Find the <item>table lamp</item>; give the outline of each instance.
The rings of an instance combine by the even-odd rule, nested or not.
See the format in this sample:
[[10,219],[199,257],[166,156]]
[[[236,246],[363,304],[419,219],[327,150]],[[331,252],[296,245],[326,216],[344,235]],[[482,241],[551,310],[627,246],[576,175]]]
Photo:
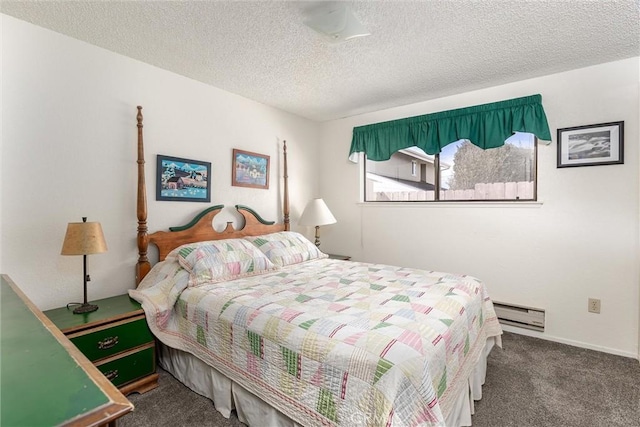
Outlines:
[[319,231],[320,226],[325,225],[333,224],[337,222],[335,218],[323,200],[323,199],[318,198],[310,201],[305,208],[299,220],[299,225],[308,226],[315,226],[315,244],[318,248],[320,246]]
[[107,248],[100,222],[86,222],[87,217],[82,217],[83,222],[69,223],[67,229],[61,252],[61,255],[83,255],[84,281],[84,303],[70,303],[66,306],[73,305],[80,305],[73,310],[73,314],[80,314],[92,312],[98,309],[98,305],[89,304],[87,300],[87,282],[91,280],[87,272],[87,255],[107,252]]

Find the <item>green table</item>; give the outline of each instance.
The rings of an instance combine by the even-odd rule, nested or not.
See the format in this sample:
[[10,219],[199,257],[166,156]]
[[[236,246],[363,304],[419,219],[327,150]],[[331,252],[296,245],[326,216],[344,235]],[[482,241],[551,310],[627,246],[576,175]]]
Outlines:
[[115,425],[115,420],[133,409],[133,405],[113,386],[20,290],[7,275],[1,275],[0,288],[0,425],[8,427],[21,426],[92,425]]

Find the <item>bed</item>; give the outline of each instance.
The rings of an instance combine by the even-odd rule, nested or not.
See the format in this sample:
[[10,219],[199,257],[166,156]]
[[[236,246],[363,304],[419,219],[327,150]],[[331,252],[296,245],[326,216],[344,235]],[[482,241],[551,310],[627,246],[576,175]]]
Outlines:
[[[141,303],[151,330],[161,344],[159,364],[191,389],[212,399],[218,411],[227,418],[234,409],[240,420],[251,426],[470,426],[474,400],[480,399],[486,371],[486,358],[494,345],[501,345],[500,336],[502,332],[485,285],[480,280],[469,276],[368,263],[330,259],[303,236],[289,229],[286,142],[283,148],[284,182],[283,223],[267,221],[249,207],[235,206],[246,222],[243,227],[236,230],[230,222],[221,233],[212,227],[214,217],[225,208],[220,205],[206,209],[186,225],[148,235],[141,107],[138,107],[138,261],[136,269],[138,287],[129,294]],[[147,256],[149,242],[158,246],[159,262],[152,268]]]

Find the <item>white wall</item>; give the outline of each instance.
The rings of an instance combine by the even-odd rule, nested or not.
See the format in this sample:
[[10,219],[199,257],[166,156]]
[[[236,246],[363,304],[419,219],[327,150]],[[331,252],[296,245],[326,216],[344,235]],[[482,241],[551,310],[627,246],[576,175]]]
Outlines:
[[[1,233],[0,271],[8,274],[42,310],[82,300],[82,258],[59,255],[68,222],[80,221],[82,216],[101,222],[109,250],[104,254],[89,256],[89,298],[94,299],[120,294],[134,286],[134,267],[137,260],[136,233],[136,208],[137,150],[136,105],[142,105],[144,117],[146,174],[150,232],[186,223],[199,211],[213,204],[243,204],[253,207],[266,219],[281,220],[281,142],[286,139],[288,144],[292,223],[296,219],[307,201],[318,194],[316,163],[319,125],[307,120],[4,15],[2,19],[2,86]],[[212,203],[155,202],[156,153],[212,162]],[[232,147],[270,155],[272,164],[269,191],[231,186]],[[229,207],[215,224],[220,227],[234,214]]]
[[[349,118],[323,123],[321,142],[321,194],[338,220],[337,224],[322,228],[322,240],[325,251],[352,255],[357,260],[395,264],[474,275],[485,281],[494,300],[543,308],[547,310],[546,338],[634,357],[638,356],[639,246],[639,58],[625,60]],[[468,204],[430,205],[421,204],[389,205],[360,204],[361,166],[347,161],[353,127],[383,121],[508,99],[541,93],[554,140],[551,145],[539,145],[538,192],[542,204],[481,206]],[[625,120],[625,165],[615,165],[556,169],[556,128],[616,121]],[[599,315],[586,312],[588,297],[602,299],[602,311]]]

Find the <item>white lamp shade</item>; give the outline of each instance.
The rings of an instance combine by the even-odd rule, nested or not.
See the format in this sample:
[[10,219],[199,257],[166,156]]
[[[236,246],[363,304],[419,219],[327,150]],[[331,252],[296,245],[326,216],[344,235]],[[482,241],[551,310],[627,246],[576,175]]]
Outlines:
[[337,221],[323,200],[319,198],[310,201],[307,205],[299,221],[299,225],[306,226],[319,226],[337,223]]

